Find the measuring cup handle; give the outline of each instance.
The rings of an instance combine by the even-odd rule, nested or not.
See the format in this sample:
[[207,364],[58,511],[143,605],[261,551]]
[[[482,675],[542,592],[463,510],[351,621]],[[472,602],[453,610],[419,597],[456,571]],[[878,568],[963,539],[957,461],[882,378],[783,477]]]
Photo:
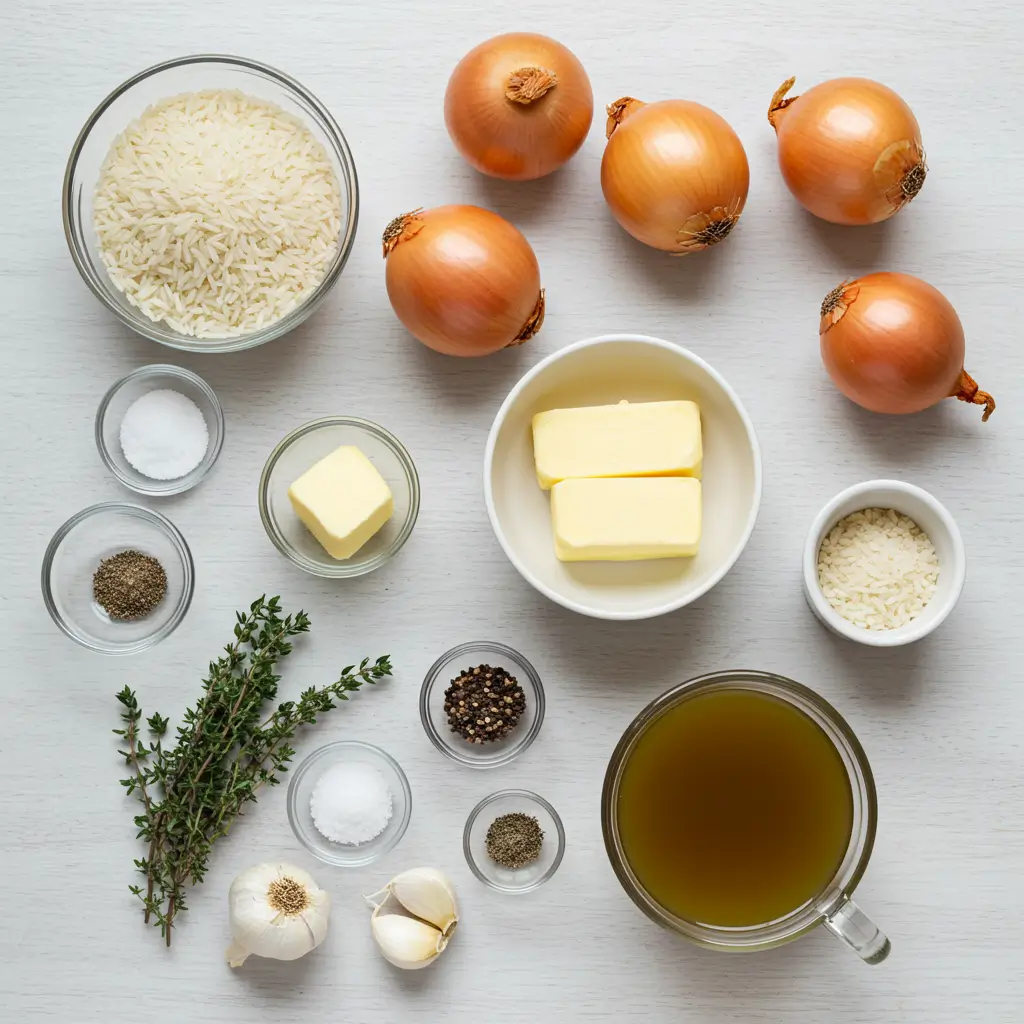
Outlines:
[[880,963],[887,958],[891,950],[890,942],[869,917],[848,897],[844,897],[842,901],[825,917],[824,922],[827,928],[850,947],[867,963],[872,965]]

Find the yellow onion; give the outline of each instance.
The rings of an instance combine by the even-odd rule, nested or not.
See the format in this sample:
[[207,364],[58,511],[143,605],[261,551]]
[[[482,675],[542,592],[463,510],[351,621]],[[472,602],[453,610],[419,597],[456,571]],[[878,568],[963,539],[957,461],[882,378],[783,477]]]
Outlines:
[[745,205],[749,184],[749,167],[742,143],[726,121],[709,108],[686,100],[667,100],[648,104],[627,96],[608,106],[607,143],[602,162],[601,183],[605,198],[617,222],[640,242],[678,255],[700,251],[723,240],[733,229]]
[[822,303],[819,328],[822,359],[832,380],[846,397],[872,411],[884,413],[911,413],[921,411],[950,396],[986,408],[981,419],[985,422],[995,409],[995,401],[964,369],[965,343],[963,327],[955,310],[942,293],[922,280],[907,274],[882,272],[845,282],[832,290]]
[[589,131],[594,110],[591,86],[583,66],[569,49],[542,34],[510,33],[489,39],[469,52],[456,67],[448,83],[444,108],[446,127],[459,153],[477,170],[495,177],[514,180],[536,179],[558,169],[577,152]]
[[513,225],[493,212],[472,205],[450,205],[403,214],[390,222],[383,235],[383,252],[386,262],[386,287],[393,309],[406,328],[426,346],[448,355],[481,356],[525,342],[539,330],[544,319],[545,303],[536,256],[524,236]]
[[838,78],[821,84],[796,97],[786,97],[796,79],[790,78],[774,93],[767,116],[777,133],[779,167],[791,192],[803,206],[818,217],[838,224],[859,225],[879,222],[893,215],[919,193],[927,173],[920,129],[911,109],[891,88],[864,78]]

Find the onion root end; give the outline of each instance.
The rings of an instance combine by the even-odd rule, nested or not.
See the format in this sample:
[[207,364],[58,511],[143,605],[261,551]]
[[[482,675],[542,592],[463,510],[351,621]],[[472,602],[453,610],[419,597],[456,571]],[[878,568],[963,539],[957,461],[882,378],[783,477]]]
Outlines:
[[918,140],[905,139],[888,146],[877,160],[874,170],[875,178],[884,189],[886,198],[895,213],[916,197],[924,185],[928,170],[924,152]]
[[400,215],[390,221],[385,230],[382,237],[383,258],[387,258],[399,243],[412,237],[422,229],[422,220],[423,208],[418,208],[412,211]]
[[683,255],[704,250],[721,242],[730,234],[738,221],[741,211],[739,203],[734,202],[729,208],[718,206],[705,213],[697,214],[687,220],[679,232],[679,240],[680,251],[673,255]]
[[840,321],[859,294],[859,287],[855,281],[848,279],[830,291],[823,300],[820,310],[820,321],[819,333],[823,334],[831,327]]
[[908,202],[914,199],[922,188],[927,175],[927,166],[923,156],[921,161],[913,167],[900,179],[899,186],[904,202]]
[[543,324],[546,310],[545,293],[543,287],[539,293],[536,305],[517,336],[505,347],[517,347],[530,339],[539,331]]
[[558,84],[556,73],[551,70],[534,66],[526,66],[511,73],[508,79],[504,96],[510,101],[527,106],[540,99]]

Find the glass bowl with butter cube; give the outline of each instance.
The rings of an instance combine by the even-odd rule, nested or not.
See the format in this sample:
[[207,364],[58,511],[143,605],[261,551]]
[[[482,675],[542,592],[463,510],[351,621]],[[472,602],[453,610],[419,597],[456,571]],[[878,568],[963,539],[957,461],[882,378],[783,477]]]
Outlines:
[[420,494],[418,475],[410,454],[396,437],[379,425],[357,417],[335,416],[314,420],[292,431],[277,445],[265,465],[259,484],[259,511],[269,539],[291,562],[310,574],[330,578],[348,578],[364,575],[382,566],[398,552],[412,533],[419,512]]

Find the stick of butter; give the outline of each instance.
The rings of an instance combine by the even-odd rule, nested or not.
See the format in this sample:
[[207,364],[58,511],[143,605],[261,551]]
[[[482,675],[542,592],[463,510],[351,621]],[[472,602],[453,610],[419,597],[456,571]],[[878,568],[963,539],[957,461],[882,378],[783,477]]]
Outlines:
[[393,514],[393,495],[387,483],[363,452],[355,446],[341,446],[315,464],[293,483],[288,491],[288,497],[296,514],[330,556],[340,560],[349,558],[383,527]]
[[593,477],[682,476],[700,478],[702,466],[702,439],[699,407],[692,401],[646,402],[552,410],[536,414],[532,422],[536,471],[540,487],[547,490],[560,480]]
[[562,561],[627,561],[695,556],[698,552],[701,533],[701,481],[687,477],[569,479],[556,483],[550,493],[556,557]]

